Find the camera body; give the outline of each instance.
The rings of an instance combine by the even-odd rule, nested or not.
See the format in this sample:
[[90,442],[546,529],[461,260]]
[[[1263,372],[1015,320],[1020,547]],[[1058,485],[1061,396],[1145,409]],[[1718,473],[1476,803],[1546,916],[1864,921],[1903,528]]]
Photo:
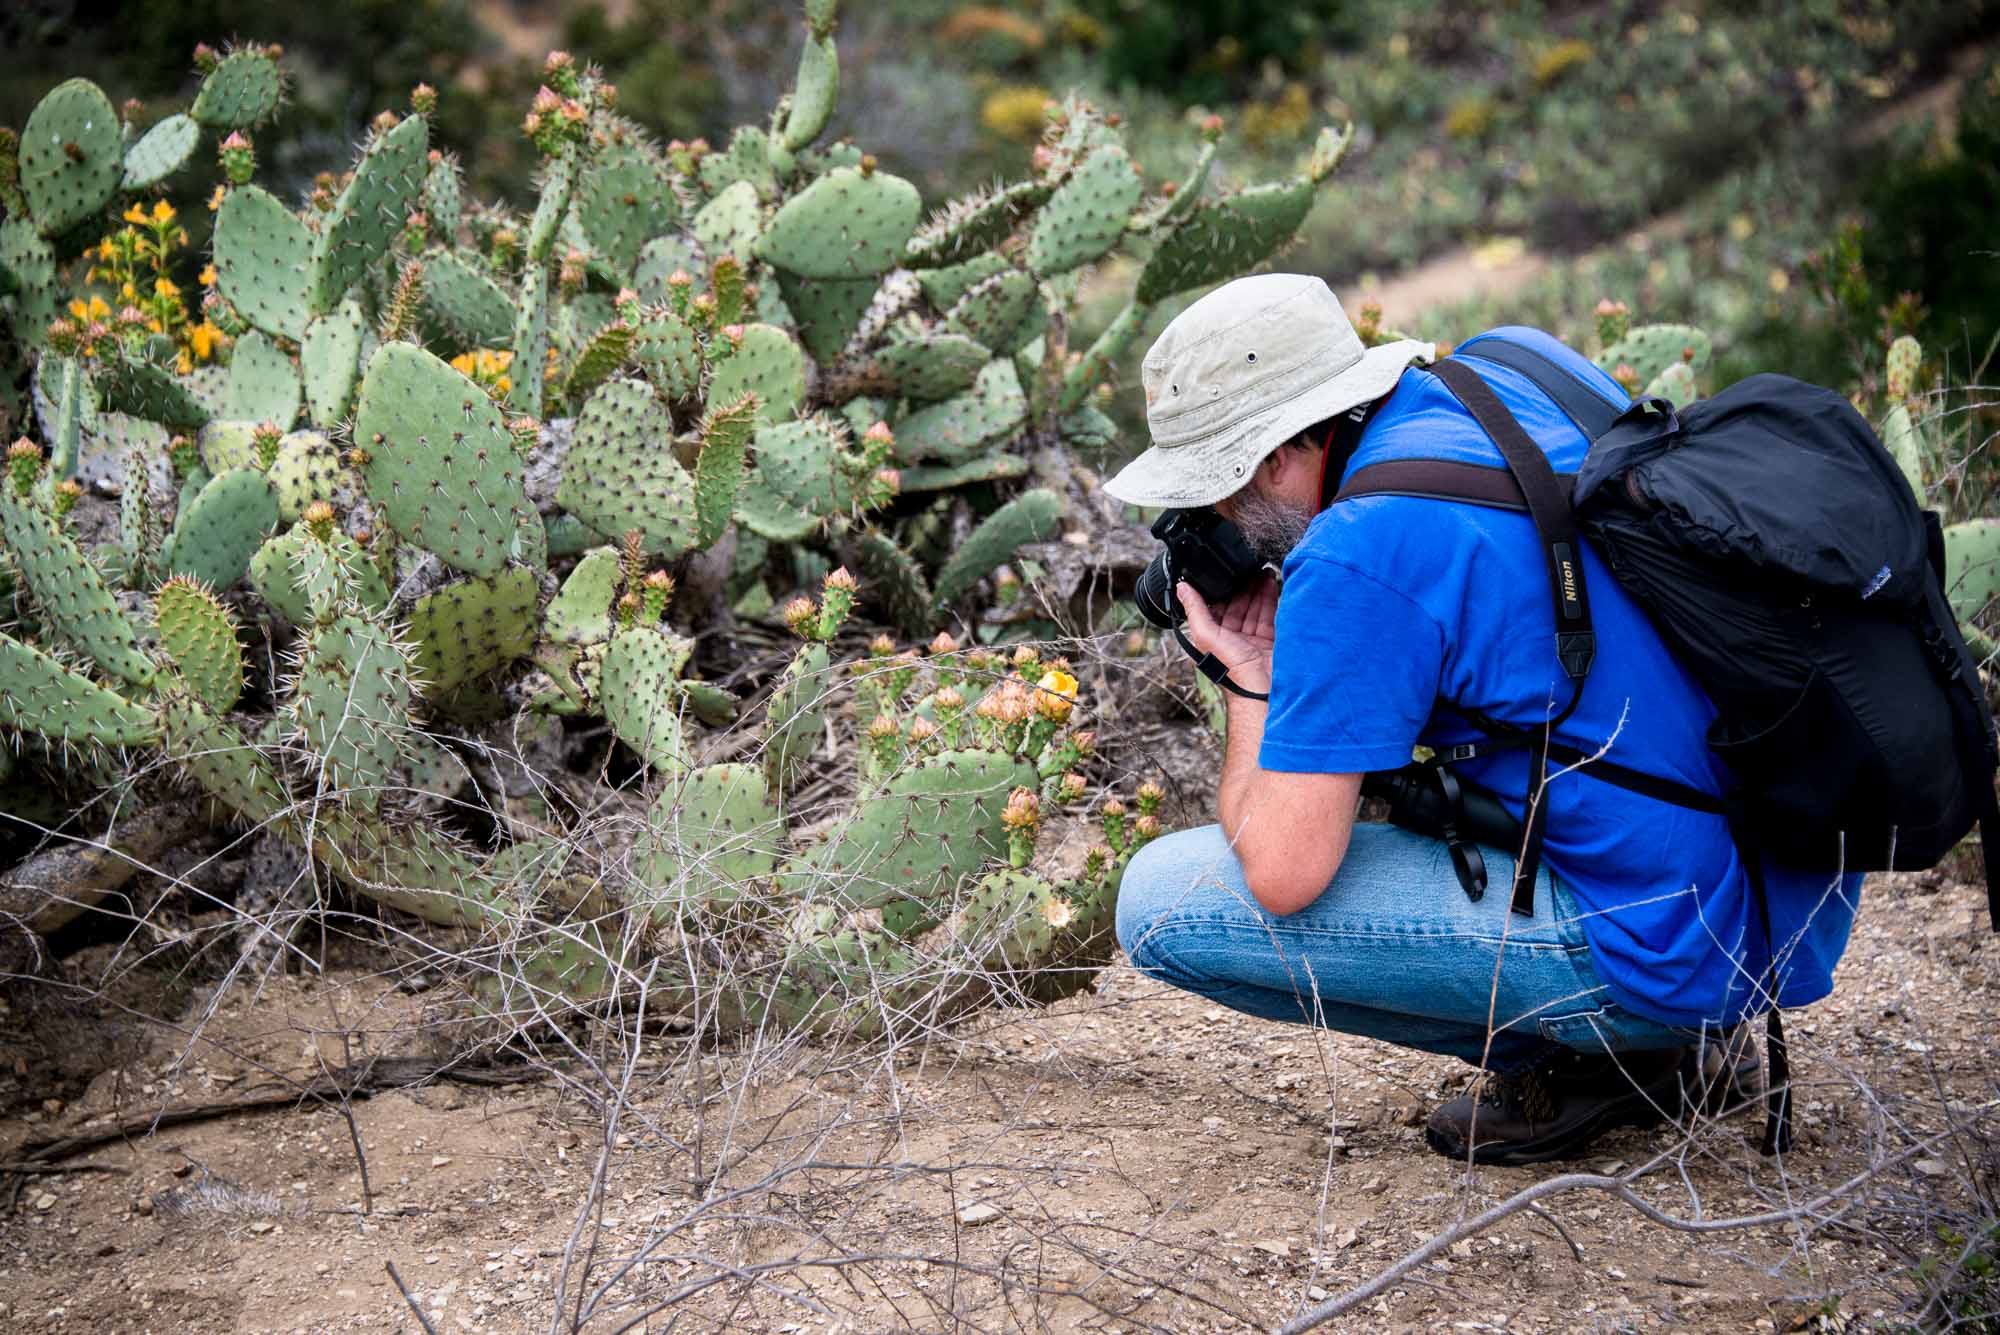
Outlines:
[[1142,572],[1134,589],[1134,600],[1145,619],[1163,630],[1178,629],[1186,617],[1175,592],[1177,583],[1187,581],[1210,605],[1224,604],[1252,582],[1264,568],[1265,562],[1251,547],[1238,527],[1208,507],[1164,510],[1149,530],[1164,546]]

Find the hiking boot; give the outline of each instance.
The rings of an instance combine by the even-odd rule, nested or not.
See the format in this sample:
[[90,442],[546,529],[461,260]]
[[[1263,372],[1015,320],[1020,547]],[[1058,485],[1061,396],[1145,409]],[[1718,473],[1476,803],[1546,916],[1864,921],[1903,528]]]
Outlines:
[[1682,1087],[1682,1112],[1722,1117],[1761,1104],[1766,1090],[1763,1062],[1753,1023],[1744,1021],[1721,1033],[1708,1036],[1685,1050],[1680,1072]]
[[1483,1072],[1467,1092],[1435,1109],[1426,1122],[1426,1140],[1433,1150],[1446,1157],[1492,1165],[1532,1164],[1579,1154],[1605,1131],[1622,1126],[1652,1126],[1680,1112],[1682,1097],[1682,1065],[1690,1049],[1620,1053],[1617,1058],[1566,1051],[1514,1075]]

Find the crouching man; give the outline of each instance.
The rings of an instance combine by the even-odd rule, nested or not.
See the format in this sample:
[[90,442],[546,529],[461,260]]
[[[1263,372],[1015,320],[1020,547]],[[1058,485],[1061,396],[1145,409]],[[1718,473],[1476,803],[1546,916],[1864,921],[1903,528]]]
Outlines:
[[[1376,494],[1332,500],[1358,469],[1396,459],[1442,459],[1502,467],[1501,452],[1433,370],[1433,346],[1408,340],[1364,350],[1332,291],[1314,276],[1271,274],[1234,281],[1199,300],[1169,324],[1142,363],[1152,446],[1106,485],[1118,499],[1147,507],[1210,508],[1238,527],[1268,570],[1218,606],[1179,584],[1187,640],[1229,675],[1226,752],[1216,802],[1219,822],[1149,844],[1125,872],[1118,910],[1118,937],[1139,970],[1253,1016],[1306,1023],[1458,1058],[1484,1069],[1469,1091],[1432,1111],[1426,1137],[1438,1153],[1490,1163],[1527,1163],[1575,1154],[1606,1130],[1754,1100],[1761,1080],[1747,1017],[1767,1011],[1772,983],[1786,1007],[1823,997],[1850,927],[1858,884],[1767,868],[1770,902],[1813,904],[1810,915],[1766,926],[1726,821],[1593,778],[1589,766],[1545,766],[1546,833],[1537,874],[1514,887],[1513,846],[1474,847],[1355,817],[1365,773],[1405,767],[1418,745],[1442,752],[1491,737],[1470,719],[1541,730],[1582,752],[1713,795],[1730,783],[1704,736],[1715,710],[1592,551],[1581,552],[1596,632],[1596,662],[1578,699],[1558,659],[1549,571],[1527,515],[1428,495]],[[1589,441],[1560,405],[1490,350],[1516,343],[1570,370],[1615,409],[1628,402],[1614,381],[1546,334],[1514,327],[1479,335],[1456,352],[1499,397],[1559,473],[1575,473]],[[1523,818],[1530,758],[1519,746],[1453,763],[1452,773]]]

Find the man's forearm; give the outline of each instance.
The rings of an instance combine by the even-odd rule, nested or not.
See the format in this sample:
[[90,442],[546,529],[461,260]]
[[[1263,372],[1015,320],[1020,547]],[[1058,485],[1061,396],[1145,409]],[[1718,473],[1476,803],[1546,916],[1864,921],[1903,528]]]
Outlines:
[[1268,711],[1268,703],[1226,693],[1227,738],[1217,800],[1218,818],[1226,835],[1234,840],[1242,832],[1244,820],[1249,816],[1248,799],[1252,779],[1259,769],[1258,756]]

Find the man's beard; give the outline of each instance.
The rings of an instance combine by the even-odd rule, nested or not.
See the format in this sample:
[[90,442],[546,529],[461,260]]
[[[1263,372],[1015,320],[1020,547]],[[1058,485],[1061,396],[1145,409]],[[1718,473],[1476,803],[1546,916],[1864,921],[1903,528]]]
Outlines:
[[1266,562],[1281,566],[1291,551],[1305,536],[1313,517],[1310,512],[1252,490],[1247,490],[1234,498],[1232,519],[1252,549]]

